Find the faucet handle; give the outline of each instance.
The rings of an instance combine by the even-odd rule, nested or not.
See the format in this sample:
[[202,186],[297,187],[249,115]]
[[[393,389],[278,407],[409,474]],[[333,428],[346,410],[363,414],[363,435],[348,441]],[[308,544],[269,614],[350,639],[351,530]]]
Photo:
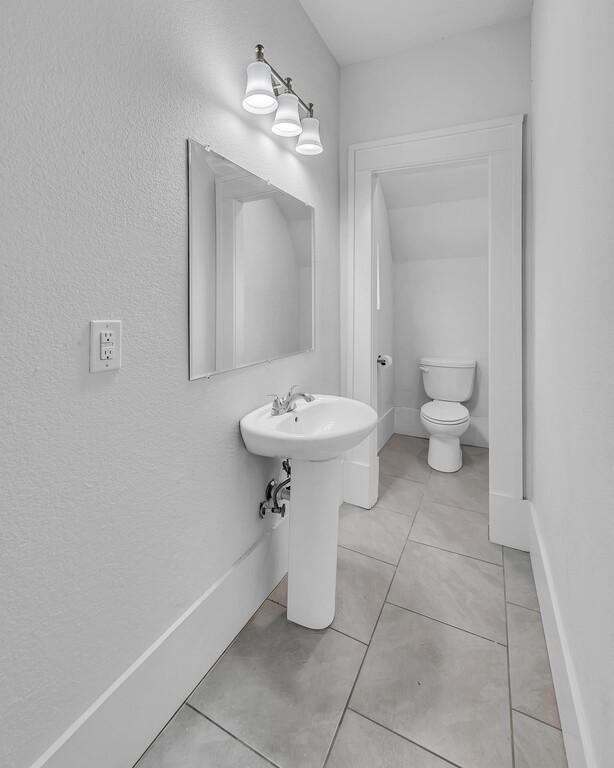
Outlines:
[[266,396],[273,398],[272,407],[272,415],[277,415],[281,411],[283,403],[282,398],[277,394],[270,393]]

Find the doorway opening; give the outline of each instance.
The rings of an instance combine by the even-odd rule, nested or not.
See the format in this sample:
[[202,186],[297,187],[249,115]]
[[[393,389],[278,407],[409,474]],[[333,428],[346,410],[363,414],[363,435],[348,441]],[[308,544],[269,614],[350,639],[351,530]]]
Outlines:
[[[454,215],[463,217],[464,232],[473,220],[472,242],[486,238],[484,264],[475,259],[464,286],[468,301],[477,299],[478,285],[482,285],[481,311],[473,313],[468,324],[486,323],[486,333],[474,334],[478,367],[477,386],[468,403],[476,417],[465,442],[486,443],[489,449],[488,468],[489,481],[487,505],[491,541],[528,550],[528,506],[523,498],[522,337],[522,115],[498,120],[350,146],[348,186],[348,222],[341,284],[345,287],[343,322],[343,369],[345,394],[368,403],[380,411],[379,446],[377,433],[372,435],[346,457],[344,498],[350,503],[369,508],[376,503],[379,492],[379,449],[386,434],[400,430],[416,438],[420,423],[417,397],[426,398],[414,362],[418,352],[393,354],[382,346],[382,328],[391,323],[390,310],[408,323],[413,342],[424,346],[419,355],[464,357],[466,353],[460,350],[460,328],[454,329],[448,316],[433,352],[428,345],[436,341],[418,326],[441,316],[435,310],[459,298],[450,292],[460,277],[452,264],[438,293],[412,284],[411,298],[385,310],[385,245],[377,213],[387,195],[396,202],[426,201],[429,195],[464,197],[464,205],[456,205]],[[396,225],[390,235],[395,238],[398,264],[408,256],[406,246],[425,226],[426,217],[408,213],[409,205],[399,205]],[[440,266],[435,259],[422,259],[423,263],[398,268],[393,288],[399,296],[403,280],[420,273],[433,280]],[[378,354],[391,354],[399,385],[383,380],[384,366],[377,365]],[[444,235],[454,239],[452,224],[436,233],[441,247]],[[463,187],[479,192],[469,204]],[[452,345],[455,332],[459,352],[446,351],[446,344]],[[392,405],[385,409],[385,397],[401,401]],[[404,373],[408,390],[402,393]],[[459,201],[439,200],[440,205]]]

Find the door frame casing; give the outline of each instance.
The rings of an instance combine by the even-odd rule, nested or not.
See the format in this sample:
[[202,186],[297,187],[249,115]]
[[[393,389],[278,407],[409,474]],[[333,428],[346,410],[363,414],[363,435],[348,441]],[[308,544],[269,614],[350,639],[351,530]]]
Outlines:
[[[373,254],[373,187],[377,174],[388,171],[470,161],[488,161],[489,187],[489,519],[491,540],[521,549],[529,548],[529,507],[523,496],[523,304],[522,277],[522,143],[524,114],[494,120],[350,145],[348,161],[347,222],[341,269],[342,301],[342,389],[344,394],[377,407],[376,351],[374,347],[374,310],[375,260]],[[368,509],[377,502],[379,477],[376,434],[372,435],[344,458],[344,497],[346,501]]]

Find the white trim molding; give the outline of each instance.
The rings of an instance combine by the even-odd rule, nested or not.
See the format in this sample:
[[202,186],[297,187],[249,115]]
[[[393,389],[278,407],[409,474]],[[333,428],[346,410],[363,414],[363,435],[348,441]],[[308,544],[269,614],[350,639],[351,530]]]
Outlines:
[[528,501],[529,511],[530,547],[531,560],[556,695],[569,768],[598,768],[583,706],[572,657],[570,652],[560,611],[557,593],[551,570],[549,558],[540,529],[538,515],[533,504]]
[[249,619],[287,572],[288,546],[288,521],[282,520],[270,529],[183,613],[30,767],[35,768],[124,768],[132,766]]
[[397,431],[395,427],[396,423],[396,407],[391,407],[378,419],[377,432],[377,451],[380,452],[382,448],[388,441],[394,432]]
[[491,492],[489,496],[489,538],[492,542],[528,552],[530,548],[530,505],[527,500],[507,496]]
[[[342,386],[344,394],[377,407],[376,351],[374,347],[374,319],[375,263],[373,243],[373,188],[379,174],[404,168],[433,167],[464,162],[487,161],[489,172],[489,404],[490,489],[495,495],[522,502],[523,498],[522,273],[522,138],[524,115],[517,115],[489,121],[353,145],[349,147],[346,246],[342,252]],[[359,506],[370,507],[378,497],[377,474],[368,472],[369,485],[353,488],[346,485],[345,498],[352,497]],[[377,460],[377,439],[362,443],[356,461],[372,466]],[[515,527],[501,527],[495,522],[493,527],[501,532],[502,543],[517,546],[516,539],[504,540],[505,533]],[[508,503],[508,514],[514,514]]]
[[362,445],[347,454],[343,463],[343,501],[364,508],[370,508],[374,506],[377,500],[377,490],[379,475],[379,458],[376,451],[374,460],[370,462],[364,460],[364,456],[377,448],[375,430],[367,445]]

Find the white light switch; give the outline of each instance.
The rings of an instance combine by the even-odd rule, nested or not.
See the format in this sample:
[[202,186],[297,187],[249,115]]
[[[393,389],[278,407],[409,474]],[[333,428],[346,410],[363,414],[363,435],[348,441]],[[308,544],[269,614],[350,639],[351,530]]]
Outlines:
[[90,373],[118,370],[121,366],[121,321],[90,321]]

